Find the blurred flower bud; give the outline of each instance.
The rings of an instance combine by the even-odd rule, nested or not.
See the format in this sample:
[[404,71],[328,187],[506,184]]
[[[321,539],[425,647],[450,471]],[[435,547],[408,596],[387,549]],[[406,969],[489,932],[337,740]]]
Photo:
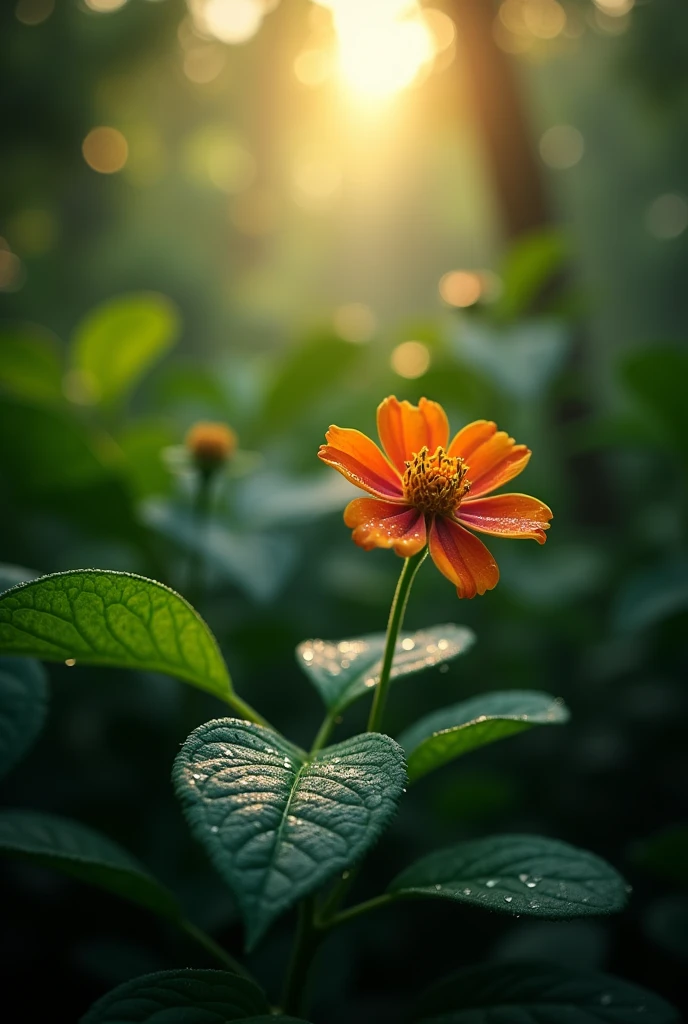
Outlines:
[[237,448],[238,440],[234,431],[223,423],[211,422],[198,422],[192,426],[187,435],[185,441],[186,447],[196,466],[202,473],[210,475],[223,466],[233,455]]

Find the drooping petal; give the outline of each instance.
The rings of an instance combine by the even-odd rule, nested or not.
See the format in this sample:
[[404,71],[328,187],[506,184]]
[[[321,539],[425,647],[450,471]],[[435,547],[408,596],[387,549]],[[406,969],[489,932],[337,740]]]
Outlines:
[[546,538],[545,532],[549,527],[549,521],[552,517],[552,513],[548,506],[533,497],[518,493],[510,493],[475,500],[470,498],[463,500],[456,514],[456,518],[465,525],[479,532],[513,538],[532,538],[544,545]]
[[432,455],[438,446],[446,448],[449,436],[449,426],[446,414],[440,404],[421,397],[418,407],[405,400],[400,403],[394,395],[385,399],[379,406],[377,412],[378,431],[382,445],[389,458],[402,475],[405,469],[405,461],[409,460],[426,445]]
[[429,552],[436,566],[456,587],[459,598],[472,598],[477,594],[481,595],[495,586],[499,579],[499,570],[495,561],[489,551],[481,541],[458,524],[440,516],[436,516],[429,530]]
[[524,445],[518,445],[505,431],[498,431],[495,422],[480,420],[466,426],[453,438],[448,451],[449,456],[462,456],[468,467],[468,478],[471,483],[470,497],[477,497],[488,493],[512,479],[524,469],[530,459],[531,451]]
[[422,549],[426,543],[426,529],[424,516],[420,511],[414,508],[371,498],[358,498],[349,503],[344,513],[344,520],[347,526],[353,528],[353,540],[362,548],[370,550],[376,547],[391,548],[401,557],[409,557]]
[[319,458],[336,469],[353,484],[377,496],[394,501],[403,501],[403,495],[400,477],[374,442],[358,430],[333,426],[326,433],[327,444],[320,447],[318,454]]

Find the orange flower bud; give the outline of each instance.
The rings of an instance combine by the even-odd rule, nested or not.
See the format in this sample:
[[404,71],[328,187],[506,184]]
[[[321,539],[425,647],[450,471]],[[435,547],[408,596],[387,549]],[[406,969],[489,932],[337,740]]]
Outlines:
[[187,434],[185,441],[186,447],[198,468],[205,473],[213,472],[229,460],[236,451],[238,444],[238,440],[234,431],[223,423],[211,422],[198,422],[191,427]]

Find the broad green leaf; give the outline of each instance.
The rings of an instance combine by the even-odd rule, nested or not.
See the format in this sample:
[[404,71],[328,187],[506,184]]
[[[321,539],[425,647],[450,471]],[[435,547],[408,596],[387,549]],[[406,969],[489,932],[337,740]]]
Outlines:
[[645,840],[635,843],[631,849],[631,858],[633,862],[658,877],[682,885],[688,885],[688,824],[677,824],[666,829]]
[[623,909],[627,901],[627,888],[623,878],[607,863],[592,853],[549,838],[525,835],[500,835],[468,841],[431,853],[406,869],[392,881],[387,891],[401,897],[428,897],[451,900],[476,906],[492,911],[552,919],[581,917],[613,913]]
[[475,319],[462,321],[456,333],[455,348],[458,357],[469,366],[483,374],[504,393],[524,400],[536,398],[563,367],[569,348],[569,331],[566,325],[558,321],[530,321],[499,328]]
[[105,836],[75,821],[45,813],[21,810],[0,810],[0,854],[32,861],[112,892],[167,918],[177,920],[180,915],[180,909],[174,896],[152,877],[138,861],[124,849]]
[[260,726],[235,719],[222,719],[203,724],[188,737],[174,764],[173,782],[192,831],[203,844],[215,866],[234,893],[246,923],[248,948],[253,948],[277,916],[339,872],[357,862],[390,822],[406,780],[402,750],[390,737],[365,733],[309,757],[281,736]]
[[30,400],[54,402],[64,400],[62,389],[62,369],[61,356],[56,339],[47,331],[31,326],[5,327],[0,330],[0,386],[16,395]]
[[44,660],[74,660],[79,663],[167,673],[222,698],[232,691],[229,675],[216,641],[202,619],[182,597],[160,583],[136,575],[102,570],[76,570],[42,577],[0,595],[0,653],[35,656]]
[[109,404],[123,398],[145,372],[173,346],[179,332],[179,318],[175,306],[164,296],[153,292],[120,296],[101,305],[89,313],[77,328],[72,343],[72,361],[85,391],[93,400]]
[[562,724],[568,720],[569,713],[562,701],[547,694],[534,691],[518,691],[514,690],[481,695],[429,714],[407,729],[398,739],[407,754],[409,781],[415,780],[473,749],[518,733],[537,725]]
[[81,1020],[80,1024],[159,1024],[225,1024],[230,1021],[241,1021],[269,1014],[269,1006],[263,992],[250,980],[227,971],[181,969],[158,972],[138,977],[118,986],[95,1003]]
[[0,776],[5,775],[24,755],[32,745],[42,729],[47,712],[48,694],[46,674],[41,664],[33,659],[15,658],[0,658]]
[[[297,661],[317,690],[329,710],[339,713],[378,684],[386,638],[382,632],[340,641],[306,640],[296,648]],[[466,627],[450,624],[444,624],[404,635],[397,643],[391,675],[393,680],[448,662],[469,650],[475,641],[475,634]]]
[[642,1020],[644,1024],[679,1024],[679,1016],[676,1010],[659,996],[641,987],[610,975],[594,972],[579,972],[553,963],[527,962],[499,965],[486,964],[466,969],[438,983],[421,998],[414,1018],[415,1024],[627,1024],[631,1021]]

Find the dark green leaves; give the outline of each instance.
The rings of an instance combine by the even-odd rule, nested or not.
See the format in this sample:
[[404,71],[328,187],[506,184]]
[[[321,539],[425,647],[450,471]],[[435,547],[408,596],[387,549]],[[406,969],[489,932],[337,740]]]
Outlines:
[[48,697],[46,676],[43,667],[34,660],[14,658],[0,658],[0,776],[6,774],[23,756],[33,743],[42,728],[45,719]]
[[180,913],[175,897],[156,881],[128,852],[106,837],[79,823],[53,815],[21,810],[0,811],[0,854],[33,861],[124,897],[149,909],[162,916],[176,920]]
[[417,1024],[624,1024],[638,1020],[646,1024],[680,1024],[677,1011],[658,996],[636,985],[606,974],[579,972],[555,965],[534,962],[503,965],[483,965],[463,971],[441,982],[425,995],[414,1018]]
[[[298,662],[318,691],[329,711],[340,712],[372,689],[378,683],[385,642],[385,633],[377,633],[338,642],[315,640],[304,641],[296,648]],[[469,628],[452,624],[446,624],[404,635],[397,643],[391,678],[397,679],[452,660],[470,649],[476,637]]]
[[190,735],[175,762],[173,781],[192,831],[204,845],[215,866],[232,889],[246,921],[248,946],[253,947],[278,915],[339,872],[355,863],[379,836],[392,817],[406,780],[402,750],[390,737],[366,733],[321,751],[310,758],[283,738],[267,729],[232,718],[204,723]]
[[78,327],[72,345],[73,364],[87,398],[108,404],[119,400],[137,381],[175,342],[179,329],[178,315],[172,303],[162,295],[151,293],[121,296],[98,307],[90,313]]
[[81,1024],[151,1024],[163,1021],[167,1024],[225,1024],[229,1021],[245,1021],[269,1014],[269,1006],[263,992],[249,979],[225,971],[184,969],[158,972],[134,979],[119,986],[100,999],[81,1020]]
[[390,885],[388,891],[403,897],[424,896],[458,901],[493,911],[553,919],[606,914],[622,910],[628,900],[624,879],[608,864],[593,854],[557,840],[527,835],[503,835],[465,842],[429,854],[401,873]]
[[481,746],[528,729],[536,725],[561,724],[568,720],[568,711],[561,701],[547,694],[531,691],[507,691],[481,695],[429,714],[409,728],[398,738],[407,753],[409,780],[413,781],[453,759]]
[[135,575],[97,570],[76,570],[44,577],[15,588],[0,596],[0,652],[35,656],[45,660],[74,660],[78,663],[110,666],[167,673],[223,698],[232,691],[229,675],[215,640],[203,620],[183,598],[162,584]]

